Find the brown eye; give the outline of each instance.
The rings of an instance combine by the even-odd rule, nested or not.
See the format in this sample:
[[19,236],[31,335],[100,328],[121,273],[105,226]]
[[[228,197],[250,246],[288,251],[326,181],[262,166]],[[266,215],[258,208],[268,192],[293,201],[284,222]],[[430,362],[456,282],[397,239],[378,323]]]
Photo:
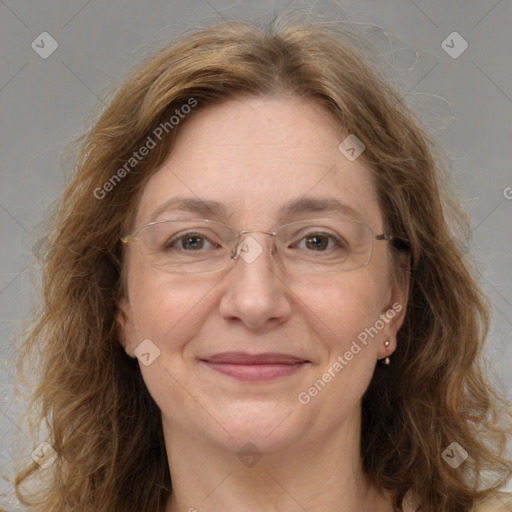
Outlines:
[[211,241],[203,235],[198,233],[188,232],[190,233],[180,233],[172,237],[165,243],[164,250],[173,250],[187,252],[195,252],[204,249],[218,248],[220,245]]
[[182,248],[186,250],[192,249],[190,250],[195,250],[203,248],[204,242],[204,238],[196,235],[191,235],[193,236],[188,236],[184,237],[180,240],[181,244],[181,248]]
[[310,249],[315,250],[325,250],[329,245],[329,237],[322,235],[316,235],[305,238],[306,242],[306,246]]
[[311,231],[307,234],[302,236],[296,244],[295,248],[307,250],[309,252],[325,252],[333,250],[347,250],[347,245],[342,238],[332,233],[317,231]]

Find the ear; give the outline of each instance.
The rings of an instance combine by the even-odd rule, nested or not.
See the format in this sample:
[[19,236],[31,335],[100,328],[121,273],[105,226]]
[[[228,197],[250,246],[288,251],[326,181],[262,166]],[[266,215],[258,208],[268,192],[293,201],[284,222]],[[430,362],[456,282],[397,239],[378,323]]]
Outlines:
[[116,318],[119,334],[119,340],[128,356],[135,358],[133,345],[130,341],[134,339],[134,333],[133,318],[130,304],[127,298],[124,295],[117,303],[117,308]]
[[[381,332],[377,354],[378,358],[382,359],[389,356],[396,350],[397,344],[397,334],[405,319],[409,293],[410,282],[409,257],[405,255],[401,255],[400,270],[399,274],[394,281],[390,284],[389,293],[384,307],[380,316],[385,325]],[[384,344],[388,340],[390,344],[386,347]]]

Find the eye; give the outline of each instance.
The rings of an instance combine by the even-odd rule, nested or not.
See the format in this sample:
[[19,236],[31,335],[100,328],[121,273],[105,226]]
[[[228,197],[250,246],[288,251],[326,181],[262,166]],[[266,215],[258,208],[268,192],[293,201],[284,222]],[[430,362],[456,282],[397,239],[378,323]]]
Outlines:
[[318,252],[324,252],[331,249],[347,249],[347,244],[342,239],[330,233],[318,231],[320,232],[313,232],[309,233],[301,239],[296,248],[306,249]]
[[330,240],[328,236],[322,235],[313,235],[308,237],[304,239],[307,248],[317,250],[324,250],[328,248]]
[[195,232],[190,232],[186,233],[180,233],[167,240],[164,246],[165,251],[173,249],[184,251],[192,251],[190,252],[198,251],[205,248],[217,248],[221,246],[214,242],[212,242],[202,234]]

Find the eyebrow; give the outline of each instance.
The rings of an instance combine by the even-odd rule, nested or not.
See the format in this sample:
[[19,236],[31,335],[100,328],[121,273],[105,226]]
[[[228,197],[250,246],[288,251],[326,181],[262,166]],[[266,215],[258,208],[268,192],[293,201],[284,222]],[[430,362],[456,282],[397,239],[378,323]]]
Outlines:
[[312,198],[309,197],[296,200],[292,200],[285,204],[279,211],[279,216],[286,217],[296,213],[325,213],[344,214],[356,220],[364,221],[364,218],[360,213],[350,206],[337,198]]
[[[314,213],[339,214],[343,214],[360,221],[364,221],[363,216],[353,208],[339,199],[330,197],[326,198],[308,198],[291,199],[278,210],[278,218],[289,217],[295,214]],[[204,200],[197,198],[189,198],[175,197],[166,201],[157,208],[151,215],[150,222],[152,222],[165,211],[171,210],[196,214],[206,218],[213,216],[223,219],[231,218],[225,205],[216,201],[210,200]]]
[[166,201],[157,208],[151,215],[150,222],[153,222],[160,215],[164,212],[172,209],[177,211],[193,213],[206,217],[213,215],[213,216],[225,218],[228,216],[226,207],[217,201],[208,200],[204,200],[197,198],[186,198],[176,197]]

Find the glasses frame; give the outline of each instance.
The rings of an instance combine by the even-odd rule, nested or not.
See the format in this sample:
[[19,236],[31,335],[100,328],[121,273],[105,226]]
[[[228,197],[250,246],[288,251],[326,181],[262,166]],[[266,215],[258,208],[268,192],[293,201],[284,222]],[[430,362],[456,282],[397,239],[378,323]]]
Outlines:
[[[243,240],[243,235],[251,233],[258,233],[267,234],[273,237],[273,245],[270,249],[270,254],[274,253],[273,248],[276,247],[275,238],[278,230],[291,225],[306,222],[316,222],[334,219],[316,218],[292,222],[278,226],[275,231],[265,230],[239,230],[227,224],[217,221],[209,219],[170,218],[151,222],[145,224],[136,229],[133,233],[121,236],[120,241],[124,244],[131,244],[140,242],[138,235],[140,231],[150,226],[173,221],[188,221],[192,222],[197,221],[210,223],[223,226],[237,234],[236,239],[236,244],[230,255],[230,260],[236,261],[240,254],[240,247]],[[341,273],[348,272],[362,268],[368,265],[372,258],[374,245],[373,240],[384,241],[392,241],[396,239],[395,235],[384,233],[376,234],[368,224],[361,220],[347,219],[352,222],[363,225],[369,230],[372,235],[372,244],[367,261],[361,266],[351,269],[339,271],[320,273],[327,275],[337,274]],[[220,270],[201,272],[176,272],[177,275],[195,275],[212,274],[224,271],[230,266],[230,262]],[[146,262],[143,254],[142,254],[144,262],[149,266],[158,271],[173,274],[175,273],[154,266]]]

